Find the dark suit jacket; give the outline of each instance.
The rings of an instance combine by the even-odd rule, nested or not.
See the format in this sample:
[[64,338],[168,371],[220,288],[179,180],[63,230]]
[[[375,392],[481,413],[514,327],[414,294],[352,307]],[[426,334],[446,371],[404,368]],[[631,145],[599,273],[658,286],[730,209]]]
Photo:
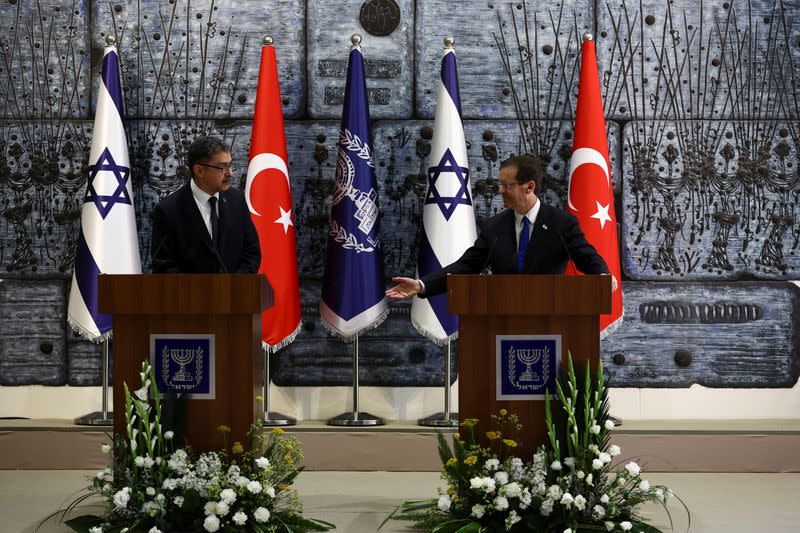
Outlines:
[[259,240],[242,192],[232,187],[219,195],[218,209],[219,221],[219,241],[216,252],[188,183],[157,204],[152,216],[152,269],[154,273],[257,273],[261,259]]
[[563,210],[542,204],[536,220],[524,260],[522,272],[517,269],[517,243],[514,210],[507,209],[486,221],[474,244],[458,260],[439,271],[420,278],[425,285],[425,294],[419,297],[432,296],[446,292],[446,274],[478,274],[488,266],[494,274],[563,274],[571,257],[579,270],[585,274],[600,274],[609,272],[606,263],[593,246],[587,242],[576,217]]

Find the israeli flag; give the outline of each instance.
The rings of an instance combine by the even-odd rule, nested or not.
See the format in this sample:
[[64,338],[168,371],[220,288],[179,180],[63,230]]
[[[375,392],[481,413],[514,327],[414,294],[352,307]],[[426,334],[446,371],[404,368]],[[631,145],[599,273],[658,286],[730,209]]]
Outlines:
[[87,187],[83,205],[68,307],[68,321],[71,327],[85,338],[94,342],[101,342],[112,335],[111,315],[98,313],[98,274],[140,274],[141,270],[127,142],[123,124],[124,113],[118,54],[115,46],[105,48],[94,124]]
[[[423,225],[417,265],[418,278],[426,275],[454,262],[474,243],[477,234],[469,179],[470,175],[462,121],[457,72],[457,63],[454,49],[448,45],[445,49],[442,63],[431,150],[429,160],[427,192],[423,209]],[[412,324],[424,336],[442,345],[458,337],[458,318],[447,311],[447,294],[443,294],[424,299],[413,298],[411,316]]]
[[332,203],[327,255],[320,308],[323,325],[333,334],[345,340],[349,340],[364,331],[378,326],[387,316],[388,308],[385,298],[384,265],[380,232],[378,196],[363,60],[360,48],[355,45],[350,53],[339,142],[335,186]]

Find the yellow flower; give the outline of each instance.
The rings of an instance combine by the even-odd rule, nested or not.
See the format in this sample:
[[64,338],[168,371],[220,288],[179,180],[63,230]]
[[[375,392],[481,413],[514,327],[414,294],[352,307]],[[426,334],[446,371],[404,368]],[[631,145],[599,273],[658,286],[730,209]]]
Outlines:
[[279,436],[284,434],[284,431],[280,428],[275,428],[271,430],[271,432],[273,435],[277,435]]
[[232,446],[232,450],[231,450],[233,454],[241,454],[245,451],[241,443],[237,441],[238,442],[234,442]]
[[470,455],[463,460],[464,464],[471,466],[475,465],[477,462],[478,457],[474,455]]
[[499,414],[501,416],[505,417],[508,413],[506,409],[500,409]]
[[286,448],[287,451],[291,451],[293,450],[293,446],[291,444],[287,444],[285,448]]
[[446,466],[452,466],[456,464],[457,464],[457,460],[455,457],[451,457],[446,463]]
[[509,439],[503,439],[502,443],[503,442],[506,446],[513,448],[518,446],[517,442],[515,440]]
[[287,453],[284,457],[284,460],[286,463],[291,465],[294,464],[294,460],[291,455]]
[[218,426],[217,430],[223,433],[229,433],[231,430],[229,426],[223,425],[219,425],[221,426]]
[[502,435],[499,431],[490,431],[486,433],[487,438],[490,440],[495,440],[500,439]]
[[460,426],[471,428],[476,426],[478,422],[478,419],[472,418],[467,418],[460,423]]
[[454,433],[453,435],[453,439],[456,440],[460,440],[460,434],[458,433]]
[[262,403],[263,401],[263,397],[261,396],[256,396],[255,400],[257,401],[255,402]]
[[288,485],[287,485],[284,483],[280,483],[277,485],[278,489],[282,491],[287,489]]
[[455,493],[456,489],[454,486],[450,485],[447,489],[446,493],[452,497]]

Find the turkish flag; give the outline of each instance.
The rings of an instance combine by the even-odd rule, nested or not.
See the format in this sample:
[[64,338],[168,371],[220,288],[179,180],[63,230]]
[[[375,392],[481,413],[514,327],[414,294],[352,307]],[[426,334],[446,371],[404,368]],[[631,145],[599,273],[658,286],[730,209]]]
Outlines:
[[618,282],[618,287],[612,294],[612,313],[600,317],[601,339],[611,333],[622,322],[623,310],[618,239],[608,147],[594,42],[590,39],[583,41],[582,56],[570,173],[567,204],[568,211],[576,216],[587,239],[597,250],[607,263],[610,272]]
[[264,273],[274,290],[274,305],[262,313],[262,339],[264,347],[274,351],[292,342],[299,329],[301,320],[295,229],[287,159],[287,154],[275,49],[270,45],[263,45],[254,114],[245,195],[253,222],[258,232],[262,256],[259,273]]

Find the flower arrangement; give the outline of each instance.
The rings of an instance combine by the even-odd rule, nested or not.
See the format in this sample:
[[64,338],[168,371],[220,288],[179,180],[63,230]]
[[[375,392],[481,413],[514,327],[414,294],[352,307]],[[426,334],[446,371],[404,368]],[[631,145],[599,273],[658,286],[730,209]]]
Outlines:
[[225,444],[223,451],[203,453],[196,457],[190,448],[173,449],[173,431],[162,431],[162,403],[151,366],[144,361],[140,374],[143,387],[131,393],[125,383],[126,436],[117,435],[114,446],[103,445],[103,451],[112,457],[111,466],[96,474],[88,491],[62,512],[62,517],[88,498],[99,496],[105,503],[104,516],[84,515],[65,521],[68,526],[81,533],[104,533],[141,532],[154,533],[207,531],[262,533],[324,531],[334,529],[333,524],[303,517],[301,500],[291,485],[301,470],[302,452],[296,439],[284,436],[282,430],[274,429],[267,440],[263,435],[261,425],[257,420],[247,433],[252,445],[247,449],[237,441],[228,448],[227,436],[231,429],[224,426],[217,428],[223,433]]
[[661,533],[637,514],[637,506],[646,502],[659,502],[672,520],[666,505],[674,495],[667,486],[651,485],[643,476],[638,463],[613,464],[622,451],[618,446],[608,443],[613,424],[608,418],[608,401],[602,365],[593,379],[587,366],[582,379],[578,379],[570,356],[565,380],[556,383],[556,393],[563,407],[563,418],[555,424],[549,396],[545,401],[548,440],[526,461],[514,454],[520,448],[515,436],[521,428],[517,416],[503,409],[491,418],[497,429],[486,433],[489,446],[480,445],[475,436],[476,419],[466,419],[461,424],[463,433],[454,435],[452,449],[439,432],[439,452],[443,465],[442,477],[447,483],[439,498],[404,502],[387,519],[409,520],[412,528],[437,533],[519,532],[570,533],[589,531]]

